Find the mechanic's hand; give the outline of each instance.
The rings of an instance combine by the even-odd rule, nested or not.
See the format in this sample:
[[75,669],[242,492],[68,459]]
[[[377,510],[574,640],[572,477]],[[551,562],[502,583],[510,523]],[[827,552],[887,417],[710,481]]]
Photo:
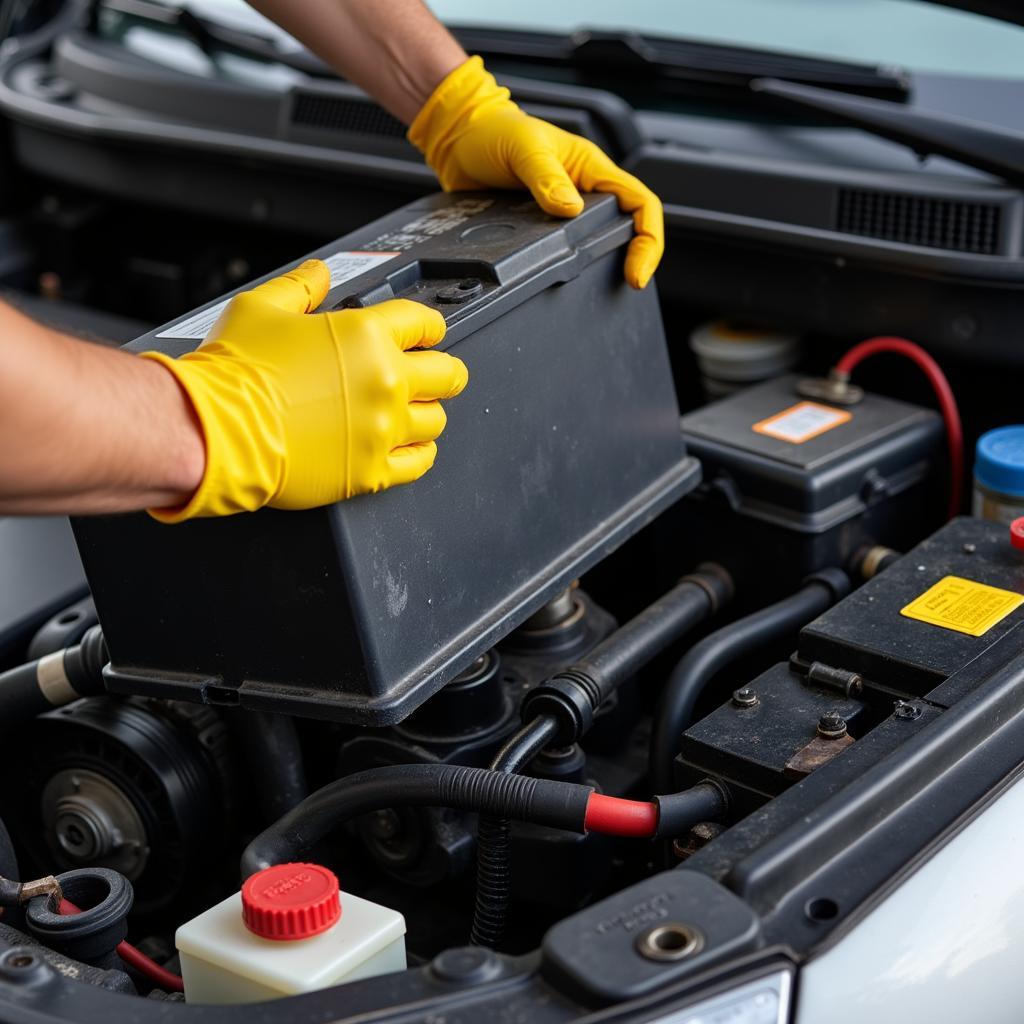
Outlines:
[[329,270],[320,260],[309,260],[296,269],[233,298],[198,350],[176,359],[152,351],[143,355],[166,366],[189,396],[204,433],[207,459],[201,485],[183,508],[151,511],[161,521],[174,522],[198,516],[226,515],[267,505],[285,509],[310,508],[419,479],[432,465],[447,418],[438,400],[453,397],[464,388],[469,375],[463,361],[444,353],[408,350],[438,343],[446,333],[442,314],[421,304],[399,298],[369,308],[310,314],[323,300],[329,288]]
[[665,247],[661,201],[636,178],[621,169],[593,143],[524,113],[484,68],[480,57],[472,57],[443,80],[409,127],[408,138],[423,152],[445,191],[526,186],[546,213],[567,217],[578,215],[584,207],[579,190],[612,193],[623,210],[633,214],[636,236],[629,246],[625,267],[626,280],[635,288],[644,288],[657,267]]

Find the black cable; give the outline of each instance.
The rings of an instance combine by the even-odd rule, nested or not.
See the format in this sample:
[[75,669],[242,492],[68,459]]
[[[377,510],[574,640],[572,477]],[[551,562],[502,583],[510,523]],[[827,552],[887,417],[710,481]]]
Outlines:
[[654,722],[651,740],[650,763],[651,785],[655,791],[672,789],[673,763],[682,735],[691,722],[696,702],[706,686],[718,672],[739,659],[765,646],[789,636],[820,614],[850,590],[849,580],[841,570],[831,568],[811,577],[800,590],[784,599],[719,629],[692,647],[674,668],[666,685]]
[[[507,742],[491,763],[492,770],[508,773],[518,772],[551,742],[567,747],[587,732],[599,707],[628,678],[732,598],[733,582],[726,571],[715,564],[705,564],[601,642],[583,659],[527,693],[521,713],[528,724]],[[470,943],[495,949],[504,936],[511,894],[511,820],[482,815],[478,823],[476,896]]]
[[577,784],[498,773],[486,769],[433,763],[427,764],[387,766],[363,771],[334,781],[314,793],[255,838],[244,851],[241,863],[242,878],[274,864],[295,860],[336,827],[358,815],[391,806],[436,806],[507,817],[583,833],[587,803],[594,788]]
[[[511,818],[481,815],[478,823],[476,892],[470,944],[494,948],[504,935],[511,892],[510,846],[511,842]],[[491,763],[491,770],[506,774],[517,773],[547,746],[558,730],[558,721],[552,716],[540,716],[521,728],[499,751]]]

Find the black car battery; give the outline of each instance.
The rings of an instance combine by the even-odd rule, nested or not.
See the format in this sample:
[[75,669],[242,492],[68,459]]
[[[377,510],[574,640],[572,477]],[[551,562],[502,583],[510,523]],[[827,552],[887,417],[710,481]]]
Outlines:
[[710,775],[728,783],[739,813],[746,813],[837,756],[877,724],[892,715],[914,719],[946,710],[990,679],[993,671],[1019,654],[1024,623],[1024,553],[1013,545],[1007,526],[971,517],[954,519],[803,628],[790,663],[775,665],[684,732],[676,762],[676,783],[683,787]]
[[797,376],[783,376],[737,393],[685,415],[682,421],[687,448],[703,462],[704,483],[673,514],[672,544],[689,549],[684,560],[714,559],[727,566],[737,579],[738,592],[760,602],[791,591],[805,576],[829,566],[848,567],[851,558],[871,544],[903,550],[941,520],[946,504],[940,489],[946,478],[942,419],[931,410],[870,393],[855,405],[842,407],[805,399],[799,394]]
[[1020,651],[1024,604],[1024,554],[1012,544],[1007,526],[968,516],[954,519],[802,630],[797,657],[802,664],[823,664],[861,675],[867,686],[877,686],[909,698],[925,697],[933,704],[948,706],[975,684],[966,670],[997,644],[1005,648],[1007,658]]
[[[443,348],[467,362],[471,381],[463,395],[447,403],[448,423],[434,468],[418,482],[303,513],[268,510],[165,527],[144,514],[78,519],[74,529],[110,652],[107,680],[110,690],[270,710],[379,726],[399,721],[567,585],[698,483],[700,466],[685,450],[656,292],[632,290],[622,279],[623,253],[633,227],[610,196],[588,196],[583,213],[568,221],[547,216],[524,196],[507,193],[428,196],[311,254],[328,262],[333,286],[321,309],[367,306],[394,297],[412,298],[442,311],[448,326]],[[228,298],[132,342],[130,350],[157,349],[175,356],[196,348]]]

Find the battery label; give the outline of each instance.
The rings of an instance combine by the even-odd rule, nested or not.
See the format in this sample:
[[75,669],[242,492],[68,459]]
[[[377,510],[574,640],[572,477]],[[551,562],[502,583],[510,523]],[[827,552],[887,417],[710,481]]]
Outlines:
[[833,408],[810,401],[804,401],[757,423],[751,429],[758,433],[794,444],[801,444],[849,421],[853,417],[850,412]]
[[1024,602],[1024,595],[956,576],[946,576],[901,610],[902,616],[979,638]]
[[365,245],[366,251],[395,250],[405,251],[457,228],[473,217],[489,208],[494,203],[493,199],[467,197],[447,204],[440,208],[428,212],[403,225],[399,229],[385,233]]
[[[328,266],[332,289],[400,255],[398,251],[343,251],[323,257],[323,261]],[[157,338],[203,340],[231,300],[226,299],[170,327],[156,335]]]

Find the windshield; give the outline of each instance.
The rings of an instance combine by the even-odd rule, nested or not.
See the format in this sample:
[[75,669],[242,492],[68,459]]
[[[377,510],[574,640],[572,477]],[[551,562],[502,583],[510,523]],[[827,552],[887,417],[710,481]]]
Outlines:
[[492,26],[564,33],[582,27],[627,30],[651,35],[671,36],[872,64],[898,65],[913,70],[1024,78],[1024,28],[917,0],[660,0],[589,0],[585,3],[556,4],[548,0],[519,0],[514,4],[483,4],[476,0],[433,0],[431,7],[441,20],[454,25]]
[[[488,4],[475,0],[430,0],[431,9],[446,23],[455,26],[490,27],[565,34],[584,28],[633,32],[836,59],[872,65],[892,65],[918,71],[1024,78],[1024,28],[920,0],[714,0],[592,0],[558,5],[548,0],[518,0],[514,3]],[[287,47],[296,45],[282,31],[239,0],[164,0],[168,6],[188,7],[192,12],[241,28],[256,29]]]

